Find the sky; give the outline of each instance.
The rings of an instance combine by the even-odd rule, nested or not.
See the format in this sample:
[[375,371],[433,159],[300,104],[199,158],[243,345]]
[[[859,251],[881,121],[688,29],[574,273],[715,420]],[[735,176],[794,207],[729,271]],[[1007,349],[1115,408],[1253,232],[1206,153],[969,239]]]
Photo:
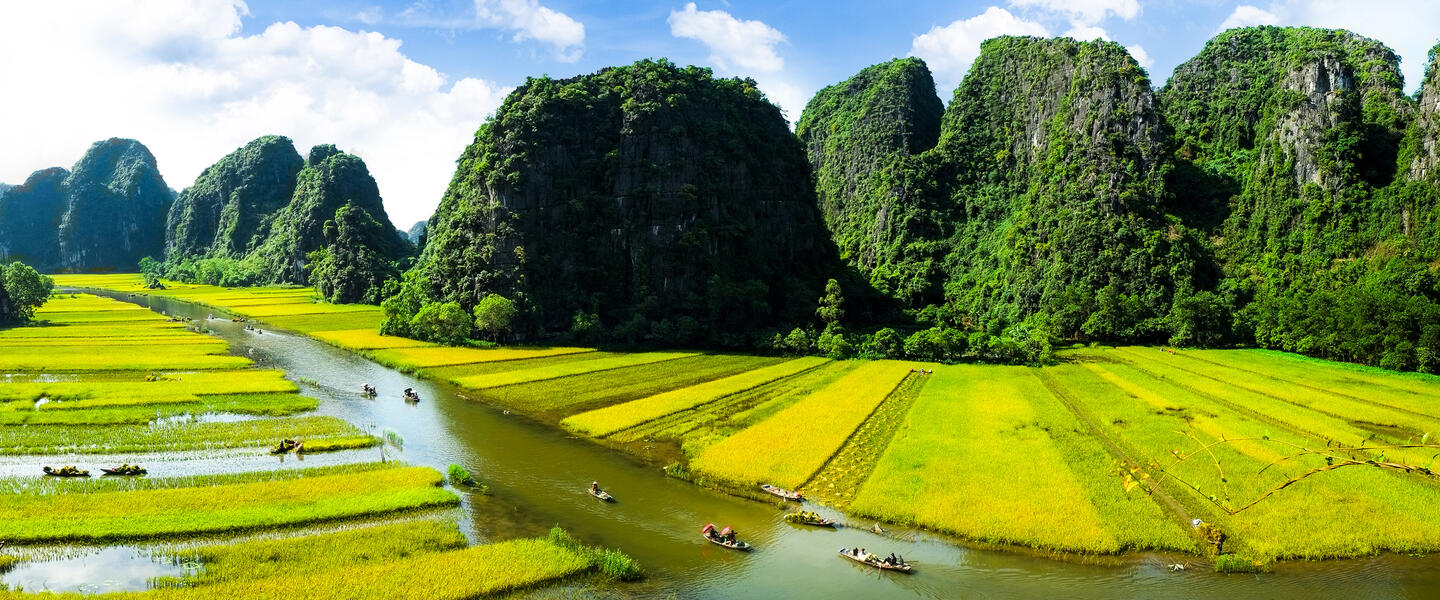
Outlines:
[[439,202],[463,148],[511,90],[531,76],[568,77],[653,56],[710,67],[720,76],[752,77],[794,124],[812,94],[872,64],[907,56],[923,57],[934,72],[940,97],[949,100],[979,50],[981,40],[1005,34],[1107,39],[1124,45],[1161,87],[1175,67],[1196,54],[1213,35],[1230,27],[1265,24],[1344,28],[1383,41],[1399,53],[1408,91],[1418,88],[1428,51],[1440,34],[1440,0],[1017,0],[888,2],[873,0],[586,1],[580,0],[52,0],[42,2],[2,0],[0,9],[0,182],[19,184],[34,170],[74,164],[92,142],[111,137],[137,138],[154,152],[167,185],[181,191],[206,167],[256,137],[273,133],[291,137],[303,155],[314,144],[331,143],[364,159],[375,177],[392,221],[401,228],[428,217]]

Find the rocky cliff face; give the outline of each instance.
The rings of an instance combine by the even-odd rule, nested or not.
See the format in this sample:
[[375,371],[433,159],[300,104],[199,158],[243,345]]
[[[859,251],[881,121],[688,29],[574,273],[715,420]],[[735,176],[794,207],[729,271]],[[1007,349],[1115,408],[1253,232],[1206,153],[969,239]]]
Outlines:
[[[955,227],[945,261],[947,301],[971,318],[1003,323],[1038,313],[1049,314],[1054,328],[1065,335],[1131,337],[1139,322],[1165,315],[1174,286],[1189,286],[1193,264],[1181,232],[1165,221],[1164,177],[1169,167],[1163,124],[1147,76],[1117,43],[1010,37],[989,40],[944,115],[939,146],[926,158],[948,202],[946,217]],[[1130,303],[1125,316],[1116,320],[1114,303]]]
[[134,140],[114,138],[96,143],[70,171],[54,168],[36,172],[23,184],[0,195],[0,252],[6,259],[22,260],[44,272],[75,272],[134,269],[142,256],[159,257],[163,248],[165,215],[174,197],[165,184],[148,149]]
[[296,178],[304,162],[289,139],[281,136],[264,136],[253,141],[204,170],[192,186],[182,192],[170,210],[167,223],[166,256],[172,258],[201,255],[240,257],[255,249],[264,238],[274,213],[289,203],[295,188]]
[[916,205],[920,200],[905,169],[913,167],[913,157],[933,147],[940,136],[940,119],[944,108],[936,94],[934,81],[925,63],[917,58],[906,58],[866,68],[848,80],[822,89],[807,105],[795,130],[808,153],[821,209],[842,258],[886,292],[910,301],[903,281],[916,270],[917,258],[905,244],[906,233],[923,226]]
[[59,244],[56,235],[68,201],[67,192],[64,183],[69,174],[66,169],[55,167],[32,173],[23,184],[12,188],[0,196],[0,261],[19,260],[43,271],[57,271],[59,263]]
[[1416,181],[1440,182],[1440,60],[1440,44],[1430,50],[1430,60],[1419,96],[1418,108],[1409,139],[1409,163],[1400,167],[1406,169],[1407,178]]
[[1398,144],[1414,111],[1404,92],[1396,54],[1379,42],[1344,31],[1303,28],[1258,27],[1228,31],[1213,39],[1195,58],[1180,66],[1162,93],[1163,107],[1174,130],[1180,158],[1208,173],[1216,186],[1234,188],[1234,196],[1216,207],[1224,221],[1224,253],[1233,260],[1248,260],[1267,251],[1332,256],[1356,250],[1327,243],[1328,233],[1354,219],[1360,200],[1390,183],[1395,174]]
[[599,314],[602,326],[665,321],[728,335],[775,323],[782,316],[811,312],[834,252],[816,210],[804,153],[776,108],[764,99],[751,80],[715,79],[707,68],[679,68],[667,62],[643,61],[567,80],[532,79],[509,96],[495,118],[483,126],[462,156],[446,197],[428,225],[427,242],[419,267],[429,278],[432,296],[471,305],[490,291],[519,299],[540,329],[568,330],[576,312]]

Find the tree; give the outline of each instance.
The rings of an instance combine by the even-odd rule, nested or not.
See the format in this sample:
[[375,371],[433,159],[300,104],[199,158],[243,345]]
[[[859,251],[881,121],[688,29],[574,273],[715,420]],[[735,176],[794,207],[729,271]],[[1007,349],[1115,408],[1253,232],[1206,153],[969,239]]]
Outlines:
[[862,351],[868,356],[879,358],[902,358],[904,353],[904,340],[896,330],[887,327],[877,331],[864,343]]
[[0,284],[9,300],[9,309],[5,311],[5,303],[0,301],[0,321],[23,322],[32,318],[35,309],[43,305],[50,295],[54,286],[52,279],[39,273],[32,268],[20,262],[15,262],[3,268]]
[[436,303],[432,302],[421,307],[412,320],[410,328],[413,335],[418,339],[451,345],[458,345],[468,338],[471,330],[472,319],[457,302]]
[[490,335],[492,341],[499,341],[500,337],[510,332],[518,311],[512,301],[498,294],[492,293],[485,296],[475,307],[473,313],[476,328]]
[[841,288],[837,280],[832,278],[827,281],[824,295],[819,300],[819,305],[816,311],[816,315],[827,329],[832,325],[837,324],[844,316],[843,304],[844,300]]

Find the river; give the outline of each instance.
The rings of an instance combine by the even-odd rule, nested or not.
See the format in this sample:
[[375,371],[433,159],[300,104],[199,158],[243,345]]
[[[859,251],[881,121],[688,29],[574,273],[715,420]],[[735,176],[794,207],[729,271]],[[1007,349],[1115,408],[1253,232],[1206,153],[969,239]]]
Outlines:
[[[777,505],[736,498],[665,477],[656,466],[467,398],[453,386],[410,376],[309,338],[268,329],[260,335],[222,317],[205,323],[238,354],[248,356],[262,366],[281,369],[321,402],[318,413],[339,417],[373,433],[389,427],[403,436],[402,460],[443,470],[451,463],[462,464],[490,489],[488,495],[465,498],[463,527],[475,542],[539,534],[557,523],[585,542],[623,550],[646,568],[645,582],[582,591],[586,594],[647,598],[1216,598],[1440,598],[1440,557],[1380,556],[1353,560],[1281,564],[1272,575],[1217,575],[1196,557],[1144,553],[1068,562],[1027,553],[973,548],[923,533],[874,534],[859,526],[828,530],[787,524]],[[883,554],[896,552],[916,565],[915,575],[878,573],[837,557],[836,549],[855,545]],[[208,458],[179,456],[156,463],[156,475],[222,468],[275,466],[267,457]],[[746,555],[706,543],[698,532],[706,522],[732,526],[757,550]],[[202,319],[219,311],[166,298],[109,295],[170,314]],[[619,500],[605,505],[584,492],[591,480],[597,480]],[[306,464],[379,458],[379,450],[368,450]],[[403,403],[399,393],[408,386],[417,389],[424,400],[417,405]],[[362,398],[355,390],[368,381],[381,391],[376,399]],[[1191,561],[1187,571],[1170,572],[1168,563]],[[820,507],[822,515],[844,517]]]

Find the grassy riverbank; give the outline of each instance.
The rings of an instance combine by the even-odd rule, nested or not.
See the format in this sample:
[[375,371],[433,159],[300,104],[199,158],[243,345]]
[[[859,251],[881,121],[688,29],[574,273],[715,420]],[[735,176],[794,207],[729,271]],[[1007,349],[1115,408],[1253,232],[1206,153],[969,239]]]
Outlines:
[[[400,368],[456,383],[479,400],[505,406],[621,449],[667,447],[682,465],[676,474],[750,495],[760,482],[799,488],[864,517],[944,531],[963,538],[1069,552],[1112,553],[1138,548],[1206,551],[1210,546],[1190,521],[1196,517],[1228,534],[1227,552],[1239,552],[1241,563],[1440,550],[1440,514],[1430,509],[1440,501],[1440,484],[1420,469],[1407,474],[1365,466],[1365,461],[1398,461],[1418,467],[1433,461],[1434,448],[1359,449],[1433,441],[1440,432],[1440,378],[1362,368],[1260,350],[1166,351],[1152,348],[1092,348],[1063,352],[1061,364],[1039,368],[773,358],[731,355],[597,352],[574,348],[446,348],[374,334],[375,329],[354,326],[364,307],[303,306],[301,293],[179,286],[154,293],[221,306],[285,327],[283,319],[304,317],[302,331]],[[1297,448],[1355,447],[1341,454],[1361,464],[1308,477],[1233,515],[1222,508],[1241,508],[1306,470],[1328,465],[1321,452],[1288,457]],[[62,285],[97,285],[138,293],[133,276],[61,279]],[[271,293],[280,308],[262,309]]]

